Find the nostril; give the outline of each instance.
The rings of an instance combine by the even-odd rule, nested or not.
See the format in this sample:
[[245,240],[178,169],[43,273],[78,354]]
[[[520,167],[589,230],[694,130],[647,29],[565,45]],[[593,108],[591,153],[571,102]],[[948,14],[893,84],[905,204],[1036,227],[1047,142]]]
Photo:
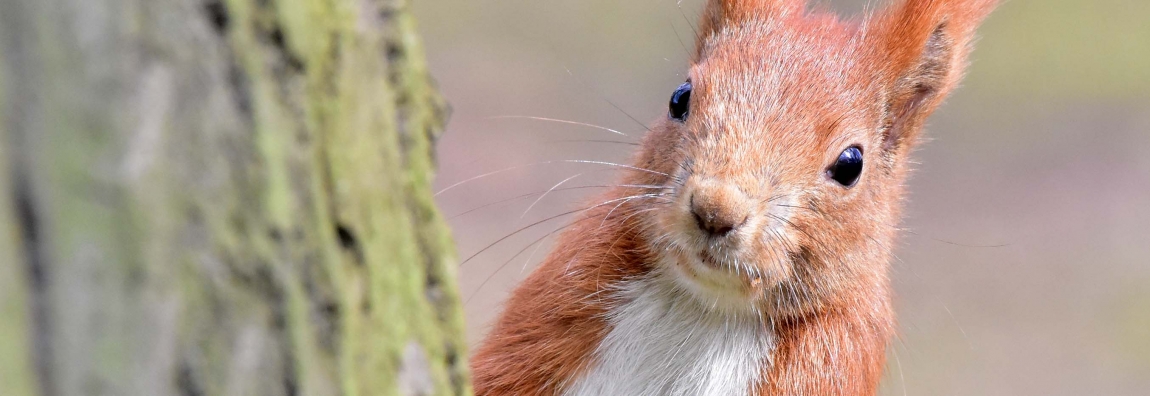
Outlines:
[[707,229],[706,221],[704,219],[702,215],[701,216],[693,205],[692,208],[692,214],[694,218],[699,229],[703,230]]
[[714,221],[707,223],[705,228],[703,230],[714,236],[720,237],[728,235],[745,222],[746,218],[745,217],[738,222],[730,221]]
[[710,233],[716,236],[724,236],[734,230],[734,226],[720,226],[719,228],[709,229],[708,230]]
[[697,202],[693,194],[690,200],[691,212],[699,229],[711,236],[721,237],[728,235],[747,220],[747,215],[737,216],[731,208],[717,205]]

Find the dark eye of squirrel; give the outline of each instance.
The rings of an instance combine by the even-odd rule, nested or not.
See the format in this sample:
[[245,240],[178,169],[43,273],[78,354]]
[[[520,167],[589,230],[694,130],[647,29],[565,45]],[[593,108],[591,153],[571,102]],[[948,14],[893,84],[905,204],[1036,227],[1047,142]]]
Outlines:
[[672,118],[681,122],[686,120],[689,110],[689,105],[692,87],[691,83],[689,81],[680,85],[675,91],[670,99],[669,108],[669,116]]
[[863,157],[861,149],[856,146],[852,146],[843,151],[839,156],[837,160],[827,171],[827,175],[838,183],[845,187],[851,187],[856,183],[862,172],[863,168]]

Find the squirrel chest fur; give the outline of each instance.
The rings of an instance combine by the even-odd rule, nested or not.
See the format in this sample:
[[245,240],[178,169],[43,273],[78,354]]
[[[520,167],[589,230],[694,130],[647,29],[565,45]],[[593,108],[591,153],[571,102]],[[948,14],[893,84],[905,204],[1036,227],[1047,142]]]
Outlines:
[[504,312],[470,361],[478,395],[874,395],[885,365],[886,348],[894,328],[888,272],[910,153],[926,118],[960,81],[976,26],[994,5],[994,0],[902,0],[860,21],[840,21],[834,16],[810,12],[801,0],[711,0],[705,7],[687,80],[673,92],[667,116],[658,121],[644,138],[631,165],[614,188],[592,204],[560,238],[551,254],[513,293]]

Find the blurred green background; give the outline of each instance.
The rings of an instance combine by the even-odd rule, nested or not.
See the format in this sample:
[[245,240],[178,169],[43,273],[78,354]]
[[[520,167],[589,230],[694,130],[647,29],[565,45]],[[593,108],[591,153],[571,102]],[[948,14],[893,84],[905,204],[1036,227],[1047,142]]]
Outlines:
[[[905,226],[893,271],[901,333],[893,347],[883,395],[1146,395],[1150,390],[1150,0],[1014,0],[1005,2],[984,25],[965,84],[931,120],[912,180]],[[536,163],[556,159],[626,161],[632,146],[592,141],[620,137],[587,127],[501,117],[527,115],[592,123],[628,132],[632,141],[644,130],[639,124],[663,116],[669,94],[681,81],[701,1],[651,0],[439,0],[413,2],[433,73],[455,112],[439,146],[441,188],[483,173],[515,166],[521,168],[468,182],[443,193],[438,198],[455,231],[461,259],[534,222],[571,209],[595,193],[595,187],[551,193],[523,215],[536,197],[499,201],[548,188],[579,173],[567,186],[602,184],[612,178],[610,168]],[[558,219],[516,234],[465,263],[459,270],[472,343],[480,339],[508,293],[548,251],[547,242],[531,244],[566,222]],[[875,7],[860,1],[824,1],[820,6],[846,15]]]

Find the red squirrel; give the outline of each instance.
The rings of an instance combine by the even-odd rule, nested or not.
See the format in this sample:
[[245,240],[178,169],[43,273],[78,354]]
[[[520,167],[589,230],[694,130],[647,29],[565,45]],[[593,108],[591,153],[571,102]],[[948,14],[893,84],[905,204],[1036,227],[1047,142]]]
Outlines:
[[552,252],[513,293],[497,323],[470,360],[478,395],[874,395],[878,389],[895,324],[888,273],[911,151],[926,119],[955,87],[963,74],[977,24],[994,8],[995,0],[900,0],[861,20],[847,21],[808,9],[803,0],[708,0],[702,16],[686,82],[673,91],[668,114],[651,127],[617,185],[598,199],[558,240]]

